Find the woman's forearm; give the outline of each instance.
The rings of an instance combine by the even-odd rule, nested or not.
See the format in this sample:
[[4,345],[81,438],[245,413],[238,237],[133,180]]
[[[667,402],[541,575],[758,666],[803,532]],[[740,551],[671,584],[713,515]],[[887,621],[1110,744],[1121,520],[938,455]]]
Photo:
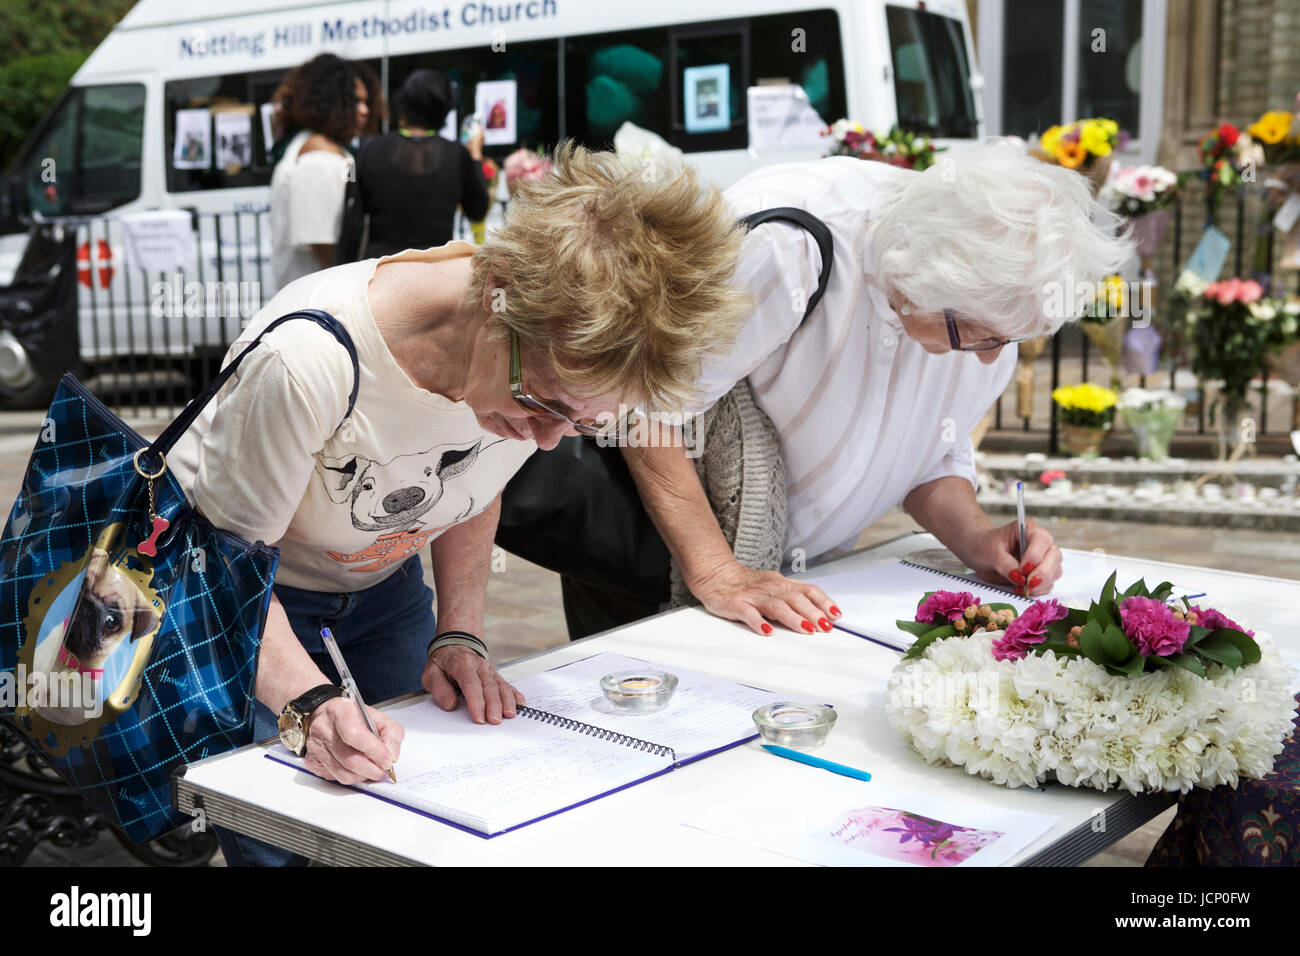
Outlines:
[[293,632],[283,607],[273,593],[259,651],[255,696],[274,713],[280,713],[287,703],[314,687],[330,682],[302,646]]
[[491,565],[491,554],[501,506],[499,494],[490,506],[474,518],[454,526],[435,539],[430,547],[437,601],[438,631],[461,630],[482,637],[486,588]]
[[684,443],[668,441],[661,447],[624,447],[622,451],[647,511],[691,589],[720,569],[732,565],[735,559],[714,515],[691,459],[687,456]]
[[908,493],[903,502],[904,510],[925,529],[933,534],[958,557],[977,570],[988,570],[971,563],[978,560],[980,541],[986,538],[994,526],[978,503],[971,483],[963,477],[947,476],[918,486]]

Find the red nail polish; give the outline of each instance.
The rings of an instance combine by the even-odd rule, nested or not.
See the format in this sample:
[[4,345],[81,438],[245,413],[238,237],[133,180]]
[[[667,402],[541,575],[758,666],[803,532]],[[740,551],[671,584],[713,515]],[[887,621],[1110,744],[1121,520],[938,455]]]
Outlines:
[[1029,580],[1028,588],[1033,588],[1039,586],[1042,581],[1041,577],[1035,576]]
[[809,633],[814,633],[815,629],[814,625],[810,622],[806,620],[801,622],[802,629]]
[[1009,579],[1018,585],[1022,585],[1024,582],[1024,575],[1018,570],[1013,570],[1008,575]]
[[761,626],[762,632],[766,635],[770,635],[773,629],[771,625],[765,622]]
[[838,617],[842,616],[842,613],[839,608],[835,606],[831,606],[830,611],[833,616]]
[[824,618],[819,619],[818,624],[823,630],[828,632],[832,630],[833,626],[829,620],[823,617]]
[[1031,573],[1035,568],[1035,564],[1031,562],[1026,562],[1023,566],[1023,572],[1027,575]]

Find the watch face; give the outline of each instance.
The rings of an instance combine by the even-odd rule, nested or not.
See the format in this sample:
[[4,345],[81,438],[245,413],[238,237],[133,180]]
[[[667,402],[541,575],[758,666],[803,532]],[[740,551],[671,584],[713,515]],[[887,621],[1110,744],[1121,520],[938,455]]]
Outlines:
[[298,715],[291,712],[285,712],[280,715],[278,722],[279,737],[282,743],[292,752],[296,755],[301,756],[305,748],[305,735],[301,719]]

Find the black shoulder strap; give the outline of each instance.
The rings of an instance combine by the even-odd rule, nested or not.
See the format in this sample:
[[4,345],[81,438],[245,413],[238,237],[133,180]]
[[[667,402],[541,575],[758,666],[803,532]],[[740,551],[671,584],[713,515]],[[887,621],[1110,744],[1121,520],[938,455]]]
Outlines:
[[826,290],[833,267],[833,239],[829,229],[820,219],[803,209],[795,207],[773,207],[743,217],[739,221],[750,229],[772,220],[781,220],[793,223],[807,230],[813,237],[819,249],[821,260],[821,268],[816,289],[809,299],[801,323],[806,320],[819,303]]
[[357,398],[359,386],[359,362],[355,346],[348,332],[335,317],[321,310],[307,309],[289,313],[273,321],[222,370],[185,408],[150,446],[143,458],[142,467],[152,471],[159,465],[161,459],[174,445],[234,373],[243,360],[261,341],[270,332],[286,322],[296,319],[306,319],[314,322],[332,334],[348,352],[353,370],[353,380],[344,419],[350,416]]

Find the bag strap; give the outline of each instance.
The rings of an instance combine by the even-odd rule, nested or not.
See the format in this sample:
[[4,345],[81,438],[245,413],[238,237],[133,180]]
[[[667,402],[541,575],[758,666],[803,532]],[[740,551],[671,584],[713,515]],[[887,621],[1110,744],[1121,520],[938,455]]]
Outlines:
[[234,373],[243,360],[261,341],[269,333],[284,323],[296,319],[306,319],[314,322],[329,332],[348,352],[353,369],[353,381],[344,418],[350,416],[358,396],[359,382],[359,362],[355,346],[348,332],[335,317],[324,311],[315,309],[305,309],[289,313],[273,321],[220,372],[185,408],[150,446],[142,457],[147,460],[142,465],[148,470],[154,470],[183,434]]
[[743,217],[738,221],[750,229],[767,222],[777,220],[790,222],[808,231],[814,239],[820,252],[821,268],[816,289],[810,297],[801,322],[805,321],[819,303],[827,288],[833,268],[833,239],[829,229],[822,220],[803,209],[795,207],[773,207]]

